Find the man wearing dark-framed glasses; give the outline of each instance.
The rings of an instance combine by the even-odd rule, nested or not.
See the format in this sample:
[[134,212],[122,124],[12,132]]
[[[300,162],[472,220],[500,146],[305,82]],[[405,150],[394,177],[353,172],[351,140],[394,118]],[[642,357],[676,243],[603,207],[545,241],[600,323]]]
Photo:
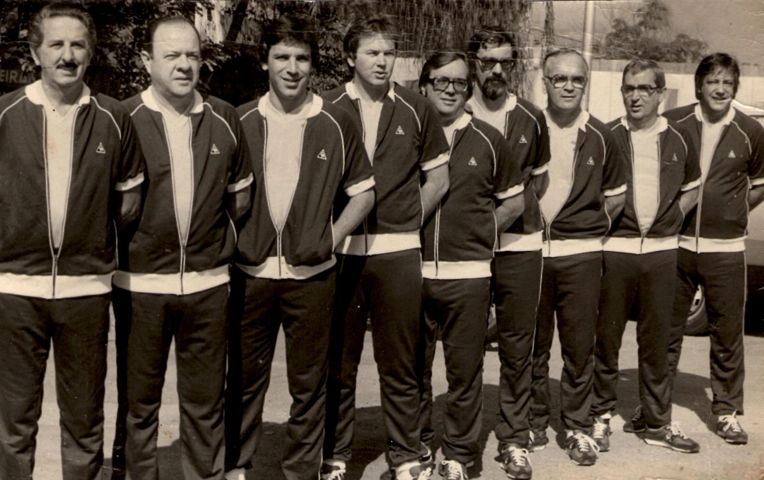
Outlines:
[[629,313],[636,307],[640,402],[634,417],[625,430],[639,432],[646,444],[666,447],[684,453],[697,453],[700,446],[684,434],[676,423],[671,421],[671,397],[668,364],[669,333],[675,293],[678,237],[685,216],[696,206],[700,181],[700,170],[696,151],[688,135],[658,112],[665,88],[665,73],[655,61],[634,60],[625,67],[621,89],[626,115],[608,124],[613,140],[626,158],[627,184],[626,199],[623,215],[616,219],[604,242],[602,284],[595,350],[594,391],[591,411],[595,421],[592,436],[602,452],[609,450],[610,418],[616,404],[619,349]]
[[591,437],[593,422],[590,414],[594,349],[602,259],[602,239],[623,207],[626,185],[622,154],[616,149],[606,126],[582,109],[581,104],[588,75],[588,66],[582,56],[574,50],[559,50],[546,55],[543,66],[548,104],[545,113],[549,130],[551,157],[549,164],[550,189],[540,202],[545,225],[543,251],[544,259],[541,290],[533,358],[531,413],[531,429],[544,432],[549,425],[550,403],[548,379],[550,350],[552,345],[556,319],[564,365],[561,378],[561,415],[566,434],[566,450],[572,461],[580,465],[594,465],[599,448]]
[[480,456],[480,433],[482,422],[482,375],[484,346],[490,302],[491,265],[496,235],[517,219],[524,209],[523,182],[519,159],[512,156],[512,150],[500,131],[466,113],[464,106],[471,92],[469,81],[469,64],[464,53],[442,52],[433,55],[424,65],[419,82],[421,92],[437,110],[451,149],[449,164],[450,188],[422,227],[423,262],[422,329],[424,368],[420,419],[422,441],[430,447],[434,434],[432,416],[433,405],[431,377],[436,344],[439,334],[443,343],[449,389],[443,420],[444,432],[442,447],[443,458],[439,468],[442,477],[466,480],[468,467]]
[[514,157],[519,159],[525,180],[524,198],[525,207],[522,215],[506,228],[499,231],[499,238],[492,267],[499,352],[501,362],[499,402],[502,417],[495,429],[503,467],[512,478],[529,479],[532,474],[526,447],[543,448],[548,441],[544,435],[532,435],[529,422],[531,386],[531,357],[542,270],[542,222],[538,199],[542,198],[548,184],[549,141],[546,120],[541,111],[528,101],[518,97],[510,91],[510,75],[517,61],[517,43],[512,34],[500,28],[484,27],[471,37],[467,49],[475,67],[473,76],[474,94],[465,107],[478,119],[486,122],[501,132],[508,141]]

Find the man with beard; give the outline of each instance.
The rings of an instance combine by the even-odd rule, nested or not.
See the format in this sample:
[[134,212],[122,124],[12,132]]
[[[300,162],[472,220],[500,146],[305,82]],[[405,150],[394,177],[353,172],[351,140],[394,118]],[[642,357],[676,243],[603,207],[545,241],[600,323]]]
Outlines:
[[328,387],[328,406],[322,479],[342,480],[350,456],[354,426],[356,377],[361,357],[368,320],[371,320],[373,346],[379,374],[383,413],[388,436],[389,460],[398,480],[416,479],[432,470],[433,457],[420,441],[419,417],[420,387],[417,372],[417,348],[420,337],[420,314],[422,283],[420,228],[424,219],[430,215],[449,186],[448,147],[437,112],[429,102],[418,94],[391,82],[397,47],[397,34],[391,23],[383,18],[362,19],[350,28],[344,40],[347,61],[353,72],[352,81],[325,94],[325,100],[345,109],[362,129],[365,148],[374,168],[376,205],[363,224],[339,245],[339,270]]
[[[700,157],[701,181],[698,206],[685,221],[679,241],[677,288],[669,347],[669,373],[672,386],[677,372],[687,314],[698,286],[703,286],[708,318],[710,324],[712,411],[718,417],[715,433],[731,444],[746,444],[749,438],[736,417],[743,414],[744,359],[743,326],[746,290],[745,238],[749,212],[764,200],[764,128],[757,122],[730,106],[739,86],[740,69],[735,58],[725,53],[716,53],[703,58],[695,72],[695,92],[698,103],[672,110],[663,114],[686,129]],[[636,432],[645,428],[644,417],[637,412],[632,420],[632,426]]]
[[40,80],[0,98],[0,184],[0,357],[0,477],[4,480],[27,480],[33,478],[38,424],[42,406],[44,376],[52,342],[55,368],[56,397],[60,412],[62,479],[66,480],[100,480],[103,461],[104,383],[106,375],[110,300],[116,260],[115,221],[121,228],[137,217],[140,207],[140,184],[144,182],[143,161],[128,110],[113,99],[91,91],[83,79],[96,45],[96,29],[92,18],[78,6],[59,3],[45,6],[31,19],[28,35],[33,60],[40,68]]
[[550,190],[540,203],[545,224],[543,252],[544,260],[537,329],[533,355],[531,424],[534,429],[547,430],[551,406],[548,381],[549,359],[556,323],[558,328],[563,365],[560,383],[560,397],[562,424],[566,432],[565,446],[570,459],[578,465],[592,465],[596,462],[598,446],[590,437],[593,423],[590,411],[594,362],[593,358],[602,262],[602,240],[624,205],[626,188],[623,157],[612,141],[609,130],[580,106],[588,79],[588,66],[582,56],[574,50],[563,49],[547,54],[543,65],[544,83],[549,105],[545,111],[550,132],[551,159],[549,163]]
[[675,288],[678,236],[684,218],[694,207],[697,200],[700,173],[696,151],[674,124],[657,113],[665,92],[665,75],[663,69],[653,61],[633,60],[624,69],[621,91],[627,115],[608,124],[613,139],[626,157],[627,189],[623,215],[613,221],[613,225],[604,242],[602,286],[596,336],[594,393],[591,411],[595,422],[592,436],[602,452],[609,450],[610,418],[616,404],[616,390],[619,374],[618,361],[623,333],[632,308],[636,307],[640,404],[647,428],[642,436],[646,443],[686,453],[699,452],[699,445],[682,433],[676,422],[671,422],[671,402],[667,363],[668,340]]
[[501,230],[493,264],[494,298],[501,364],[499,400],[502,419],[495,429],[504,468],[512,478],[530,479],[532,472],[526,448],[543,449],[548,441],[545,431],[531,432],[529,424],[529,415],[531,388],[531,357],[542,271],[542,223],[538,200],[543,196],[548,183],[549,139],[546,119],[540,110],[527,101],[516,96],[509,91],[509,78],[517,60],[516,43],[510,34],[499,29],[483,29],[473,35],[468,45],[468,50],[474,66],[476,88],[466,107],[474,116],[498,129],[508,141],[512,157],[518,159],[525,176],[525,208],[522,215],[507,228]]

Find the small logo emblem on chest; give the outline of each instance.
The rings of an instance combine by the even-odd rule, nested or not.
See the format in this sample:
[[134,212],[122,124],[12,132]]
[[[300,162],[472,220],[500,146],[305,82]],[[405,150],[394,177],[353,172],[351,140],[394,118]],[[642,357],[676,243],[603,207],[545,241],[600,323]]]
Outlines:
[[673,162],[677,162],[678,160],[676,153],[674,153],[671,161]]
[[524,135],[521,135],[521,137],[519,141],[520,144],[527,144],[527,141]]
[[477,163],[474,157],[473,157],[469,160],[468,165],[471,166],[477,166]]
[[317,158],[323,160],[327,160],[327,156],[324,149],[323,148],[317,156]]
[[220,153],[219,149],[218,149],[214,143],[213,144],[210,153],[212,155],[219,155]]
[[101,154],[105,154],[106,152],[102,142],[99,142],[99,144],[96,150],[96,153]]
[[731,150],[729,153],[728,158],[736,158],[736,156],[734,150]]
[[586,163],[587,165],[592,166],[595,164],[595,163],[592,157],[589,157],[589,158]]
[[399,125],[395,133],[397,135],[405,135],[405,134],[401,126]]

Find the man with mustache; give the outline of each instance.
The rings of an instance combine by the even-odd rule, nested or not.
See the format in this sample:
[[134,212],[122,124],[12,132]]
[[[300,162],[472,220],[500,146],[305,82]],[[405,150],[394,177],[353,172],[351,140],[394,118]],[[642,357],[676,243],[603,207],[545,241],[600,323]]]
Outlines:
[[511,34],[498,28],[485,28],[473,34],[468,46],[474,73],[474,94],[467,104],[467,109],[478,119],[488,123],[500,131],[508,141],[512,157],[519,160],[525,178],[524,201],[525,208],[521,216],[506,228],[501,230],[493,264],[494,298],[501,368],[499,397],[501,420],[495,429],[504,468],[509,474],[521,479],[530,479],[532,471],[526,448],[542,450],[548,442],[545,431],[531,431],[529,423],[531,384],[531,357],[542,271],[542,221],[538,202],[543,196],[548,185],[549,139],[546,117],[532,104],[509,91],[509,79],[517,61],[516,41]]
[[106,374],[110,303],[113,273],[116,268],[116,222],[120,229],[136,218],[140,208],[140,185],[144,180],[144,164],[128,111],[115,100],[93,91],[82,81],[97,42],[94,21],[82,8],[69,4],[53,3],[42,8],[30,21],[28,36],[33,59],[40,68],[40,80],[0,98],[0,223],[0,430],[0,477],[4,480],[32,479],[34,471],[36,438],[42,403],[44,375],[52,341],[55,364],[56,397],[60,412],[62,478],[66,480],[101,479],[103,462],[104,384]]
[[653,61],[634,60],[624,68],[621,91],[627,115],[608,124],[613,139],[626,158],[627,192],[623,214],[613,221],[613,225],[604,242],[602,286],[595,349],[594,392],[592,408],[595,423],[592,436],[602,452],[609,450],[610,418],[616,404],[616,391],[619,373],[618,360],[622,337],[630,313],[636,306],[640,408],[645,420],[644,441],[649,444],[666,447],[683,453],[697,453],[700,446],[684,434],[676,423],[671,421],[671,401],[667,362],[668,343],[675,288],[678,234],[684,219],[696,205],[700,180],[700,172],[695,148],[673,123],[657,113],[665,90],[665,75],[661,67]]
[[140,222],[120,236],[120,269],[114,277],[114,311],[122,335],[127,335],[127,372],[126,459],[128,475],[134,479],[158,479],[157,436],[163,384],[171,342],[175,341],[180,417],[181,466],[187,478],[224,478],[224,441],[223,400],[226,365],[226,318],[230,262],[237,241],[232,221],[248,210],[253,179],[246,142],[234,107],[214,97],[203,98],[196,89],[201,65],[201,43],[194,25],[183,17],[163,17],[151,22],[141,58],[152,80],[149,89],[125,101],[146,154],[148,179]]
[[543,61],[544,84],[548,100],[546,114],[550,137],[551,159],[549,163],[550,189],[540,203],[545,225],[543,250],[544,260],[536,336],[533,354],[531,425],[534,430],[546,430],[549,424],[550,408],[548,377],[548,364],[556,322],[559,334],[563,366],[560,383],[561,418],[566,432],[565,446],[570,459],[578,465],[592,465],[596,462],[598,446],[591,438],[593,423],[590,412],[594,361],[593,356],[602,263],[602,240],[624,205],[626,188],[623,157],[613,142],[608,128],[582,108],[581,104],[588,78],[588,65],[582,56],[574,50],[562,49],[548,54]]
[[[712,413],[718,417],[715,433],[731,444],[746,444],[749,438],[736,416],[743,414],[744,356],[743,327],[746,292],[745,238],[749,212],[764,200],[764,128],[757,122],[731,106],[740,82],[740,70],[736,58],[724,53],[714,53],[702,59],[695,73],[695,92],[698,103],[675,109],[663,114],[687,131],[700,159],[701,181],[698,206],[685,220],[679,241],[677,288],[669,347],[669,371],[672,388],[677,372],[687,314],[698,286],[703,285],[710,328],[711,353],[710,357],[711,385],[713,393]],[[644,428],[644,418],[637,412],[632,420],[632,427],[636,432]]]
[[422,286],[420,227],[449,188],[448,147],[436,110],[423,97],[391,82],[397,47],[397,33],[389,21],[383,18],[362,19],[350,28],[344,40],[344,49],[354,77],[351,81],[325,94],[325,100],[345,109],[362,129],[364,145],[375,171],[376,205],[363,224],[338,246],[339,259],[338,284],[328,394],[327,428],[324,445],[325,460],[321,479],[343,480],[352,445],[356,379],[368,319],[371,319],[372,337],[379,375],[383,409],[388,437],[388,458],[398,480],[416,479],[432,470],[433,456],[420,442],[419,417],[420,388],[416,368],[420,329],[420,310]]
[[261,65],[268,75],[269,91],[262,97],[238,108],[250,150],[256,183],[252,210],[242,220],[232,280],[229,321],[229,368],[226,398],[226,479],[243,480],[259,445],[263,428],[262,415],[279,329],[284,329],[288,383],[292,399],[281,464],[286,480],[316,480],[321,470],[329,347],[336,285],[335,248],[359,225],[373,207],[375,178],[358,130],[350,114],[309,91],[309,81],[319,58],[318,27],[312,18],[297,14],[286,14],[266,25],[262,37],[266,52]]

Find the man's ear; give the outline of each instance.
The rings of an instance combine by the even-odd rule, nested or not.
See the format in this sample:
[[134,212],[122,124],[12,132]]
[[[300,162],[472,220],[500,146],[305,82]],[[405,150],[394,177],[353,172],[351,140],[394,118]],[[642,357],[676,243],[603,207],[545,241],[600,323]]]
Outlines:
[[32,48],[31,47],[30,52],[33,58],[35,65],[40,66],[40,62],[36,52],[34,48]]
[[268,66],[267,62],[262,62],[261,64],[261,68],[263,71],[267,71],[268,70]]
[[425,87],[420,87],[420,94],[424,96],[425,97],[427,97],[427,91]]
[[150,66],[152,59],[152,58],[151,54],[144,50],[142,50],[140,54],[141,61],[142,61],[147,72],[150,72]]
[[353,69],[355,66],[355,60],[354,55],[350,54],[348,54],[346,58],[346,60],[351,69]]

